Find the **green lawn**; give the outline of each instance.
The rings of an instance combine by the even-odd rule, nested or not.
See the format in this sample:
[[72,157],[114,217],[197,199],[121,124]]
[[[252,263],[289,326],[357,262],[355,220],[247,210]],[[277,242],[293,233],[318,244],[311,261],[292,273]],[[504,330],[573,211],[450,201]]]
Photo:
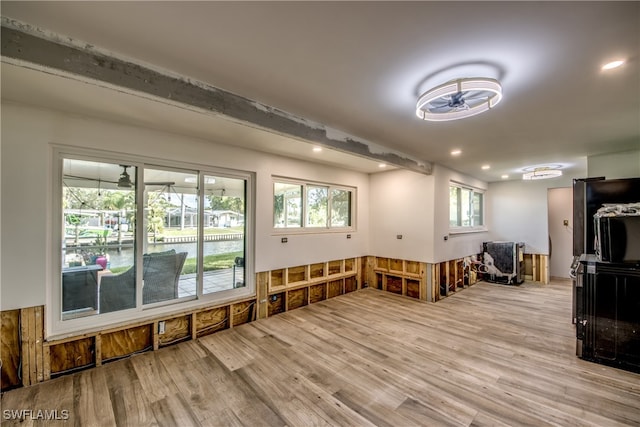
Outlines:
[[[230,268],[234,265],[235,258],[243,255],[242,251],[205,256],[203,262],[203,271],[207,271]],[[188,258],[185,262],[183,270],[183,274],[196,273],[196,258]]]
[[[243,255],[242,251],[205,256],[203,262],[203,271],[209,271],[230,268],[234,265],[235,258]],[[189,274],[196,273],[196,258],[187,258],[183,268],[183,274]],[[128,270],[130,266],[119,267],[111,268],[110,271],[115,274]]]

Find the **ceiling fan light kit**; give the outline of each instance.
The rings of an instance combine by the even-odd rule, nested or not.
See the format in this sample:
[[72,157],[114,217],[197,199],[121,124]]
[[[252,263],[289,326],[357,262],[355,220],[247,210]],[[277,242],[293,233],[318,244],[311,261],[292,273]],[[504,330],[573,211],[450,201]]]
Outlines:
[[558,169],[555,169],[547,167],[540,167],[528,172],[523,174],[523,180],[531,180],[548,179],[558,177],[563,175],[562,171]]
[[464,78],[453,80],[433,88],[421,95],[416,103],[416,115],[423,120],[432,121],[445,121],[461,119],[479,114],[495,107],[502,100],[502,87],[496,79],[479,77],[477,78]]

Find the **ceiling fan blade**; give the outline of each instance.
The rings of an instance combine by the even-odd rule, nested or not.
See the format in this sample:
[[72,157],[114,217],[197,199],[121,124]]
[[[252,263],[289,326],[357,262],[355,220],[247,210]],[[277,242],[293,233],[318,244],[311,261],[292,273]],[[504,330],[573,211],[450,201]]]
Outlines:
[[[82,180],[87,181],[107,183],[116,184],[119,182],[110,180],[96,178],[86,177],[71,175],[64,175],[64,179]],[[175,186],[175,182],[167,181],[162,181],[158,182],[145,182],[145,186]]]
[[85,177],[70,175],[65,175],[64,174],[63,179],[68,179],[81,180],[97,182],[108,183],[117,184],[117,181],[113,181],[104,179],[95,178]]
[[428,105],[431,106],[435,107],[446,106],[450,104],[452,99],[451,96],[447,95],[448,96],[443,96],[435,99],[429,102]]
[[443,104],[445,105],[436,106],[432,106],[428,109],[432,112],[437,112],[439,113],[451,111],[455,110],[455,108],[453,108],[449,105],[447,104]]
[[465,93],[463,97],[466,100],[482,100],[489,99],[489,95],[487,91],[481,90],[474,90],[466,92]]
[[171,182],[168,181],[164,182],[145,182],[144,184],[147,186],[174,186],[175,184],[175,182]]

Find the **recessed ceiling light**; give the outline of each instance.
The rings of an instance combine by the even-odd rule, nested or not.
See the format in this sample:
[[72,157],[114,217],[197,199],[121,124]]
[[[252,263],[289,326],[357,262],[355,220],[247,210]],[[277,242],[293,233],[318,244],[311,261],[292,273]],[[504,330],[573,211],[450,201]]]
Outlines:
[[503,179],[508,179],[509,177],[510,176],[505,174],[500,177]]
[[460,155],[462,151],[458,149],[454,150],[452,150],[450,154],[454,156]]
[[377,166],[380,168],[385,168],[387,165],[385,163],[381,163]]
[[322,148],[320,147],[314,147],[313,150],[315,152],[321,152],[322,150]]
[[623,65],[624,64],[624,60],[614,60],[616,61],[612,61],[602,66],[602,70],[609,70],[617,68]]
[[480,168],[482,168],[482,170],[486,170],[490,169],[490,165],[484,165]]

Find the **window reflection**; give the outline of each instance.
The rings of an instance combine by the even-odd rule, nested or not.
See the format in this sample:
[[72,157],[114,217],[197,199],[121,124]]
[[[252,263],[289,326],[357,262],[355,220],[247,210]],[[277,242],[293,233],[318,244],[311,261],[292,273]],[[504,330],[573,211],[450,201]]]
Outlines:
[[[141,174],[137,167],[125,164],[64,158],[62,162],[63,180],[62,197],[61,288],[62,320],[152,306],[199,298],[205,295],[246,287],[245,275],[247,178],[208,174],[199,171],[181,170],[158,167],[143,167]],[[143,185],[142,200],[136,201],[136,189]],[[142,220],[135,220],[141,203]],[[136,232],[145,237],[140,242],[136,242]],[[145,182],[135,183],[139,173]],[[141,306],[136,302],[140,294]]]
[[[63,164],[63,175],[62,204],[63,208],[62,275],[62,306],[63,318],[71,318],[95,314],[102,312],[135,307],[135,283],[125,283],[125,275],[119,277],[120,273],[131,271],[130,277],[135,277],[135,218],[136,214],[135,185],[136,168],[119,164],[70,159],[64,159]],[[118,276],[118,280],[111,278],[102,292],[103,279],[108,276]],[[117,301],[104,297],[110,293],[116,294]]]
[[207,294],[245,286],[245,246],[246,226],[245,222],[246,212],[246,187],[244,179],[205,175],[204,180],[205,192],[204,208],[203,277],[203,293]]

